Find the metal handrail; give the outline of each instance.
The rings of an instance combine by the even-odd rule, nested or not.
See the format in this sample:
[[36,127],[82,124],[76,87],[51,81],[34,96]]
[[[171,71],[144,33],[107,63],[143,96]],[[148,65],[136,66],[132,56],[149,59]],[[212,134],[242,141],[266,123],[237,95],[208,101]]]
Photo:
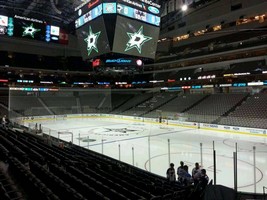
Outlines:
[[263,190],[264,200],[266,199],[266,195],[265,190],[267,190],[267,187],[263,186]]

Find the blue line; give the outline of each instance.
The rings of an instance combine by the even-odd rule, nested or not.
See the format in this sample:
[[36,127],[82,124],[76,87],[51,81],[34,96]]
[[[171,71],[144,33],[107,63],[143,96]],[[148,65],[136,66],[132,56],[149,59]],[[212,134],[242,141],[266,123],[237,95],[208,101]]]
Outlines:
[[[102,125],[92,126],[78,127],[73,128],[59,129],[55,131],[68,130],[72,130],[79,129],[88,128],[101,127],[99,126],[103,127],[110,126],[120,125],[124,125],[127,123],[121,123],[117,124],[110,124]],[[89,129],[88,131],[90,131]]]

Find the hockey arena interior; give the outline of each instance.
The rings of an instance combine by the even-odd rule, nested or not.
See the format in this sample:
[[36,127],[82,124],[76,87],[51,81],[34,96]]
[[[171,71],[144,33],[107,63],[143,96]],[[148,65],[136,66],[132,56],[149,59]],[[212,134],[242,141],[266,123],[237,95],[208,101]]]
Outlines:
[[0,200],[188,200],[232,200],[267,199],[267,21],[267,2],[262,0],[62,0],[1,0],[0,6]]

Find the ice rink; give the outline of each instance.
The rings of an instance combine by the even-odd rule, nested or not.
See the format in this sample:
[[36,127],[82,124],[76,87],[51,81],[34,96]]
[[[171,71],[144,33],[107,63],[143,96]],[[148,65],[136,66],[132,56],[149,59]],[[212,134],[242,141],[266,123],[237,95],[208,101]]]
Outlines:
[[201,163],[200,144],[202,142],[203,151],[202,155],[203,160],[202,167],[206,169],[209,177],[213,180],[213,140],[215,143],[217,165],[217,184],[221,184],[232,188],[234,184],[233,153],[235,150],[235,143],[238,143],[238,191],[254,192],[253,149],[254,145],[256,148],[256,183],[257,193],[262,193],[263,186],[267,186],[267,137],[259,136],[250,136],[242,134],[237,134],[178,127],[179,126],[163,125],[152,123],[146,123],[123,120],[96,118],[84,119],[75,118],[71,119],[42,121],[38,122],[42,125],[44,132],[49,133],[53,136],[67,141],[71,141],[71,133],[73,133],[73,143],[106,155],[130,164],[134,164],[135,166],[160,175],[164,177],[169,164],[169,154],[170,156],[170,162],[174,162],[176,169],[182,160],[189,168],[190,174],[195,162]]

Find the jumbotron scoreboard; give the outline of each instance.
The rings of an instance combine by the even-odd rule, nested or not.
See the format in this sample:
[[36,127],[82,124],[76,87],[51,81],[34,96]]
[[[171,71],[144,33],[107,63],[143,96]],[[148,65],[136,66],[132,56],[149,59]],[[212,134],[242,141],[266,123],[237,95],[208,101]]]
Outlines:
[[50,42],[62,44],[67,44],[67,39],[62,37],[67,35],[65,31],[61,28],[57,26],[52,25],[42,20],[37,19],[24,16],[15,15],[11,17],[9,16],[1,15],[0,13],[0,36],[2,35],[4,36],[21,38],[26,39],[30,39],[47,42],[50,43]]
[[90,0],[85,2],[75,9],[77,20],[76,18],[75,25],[83,58],[88,59],[94,58],[107,53],[116,53],[124,55],[155,59],[156,50],[160,26],[160,5],[152,1],[146,0]]

